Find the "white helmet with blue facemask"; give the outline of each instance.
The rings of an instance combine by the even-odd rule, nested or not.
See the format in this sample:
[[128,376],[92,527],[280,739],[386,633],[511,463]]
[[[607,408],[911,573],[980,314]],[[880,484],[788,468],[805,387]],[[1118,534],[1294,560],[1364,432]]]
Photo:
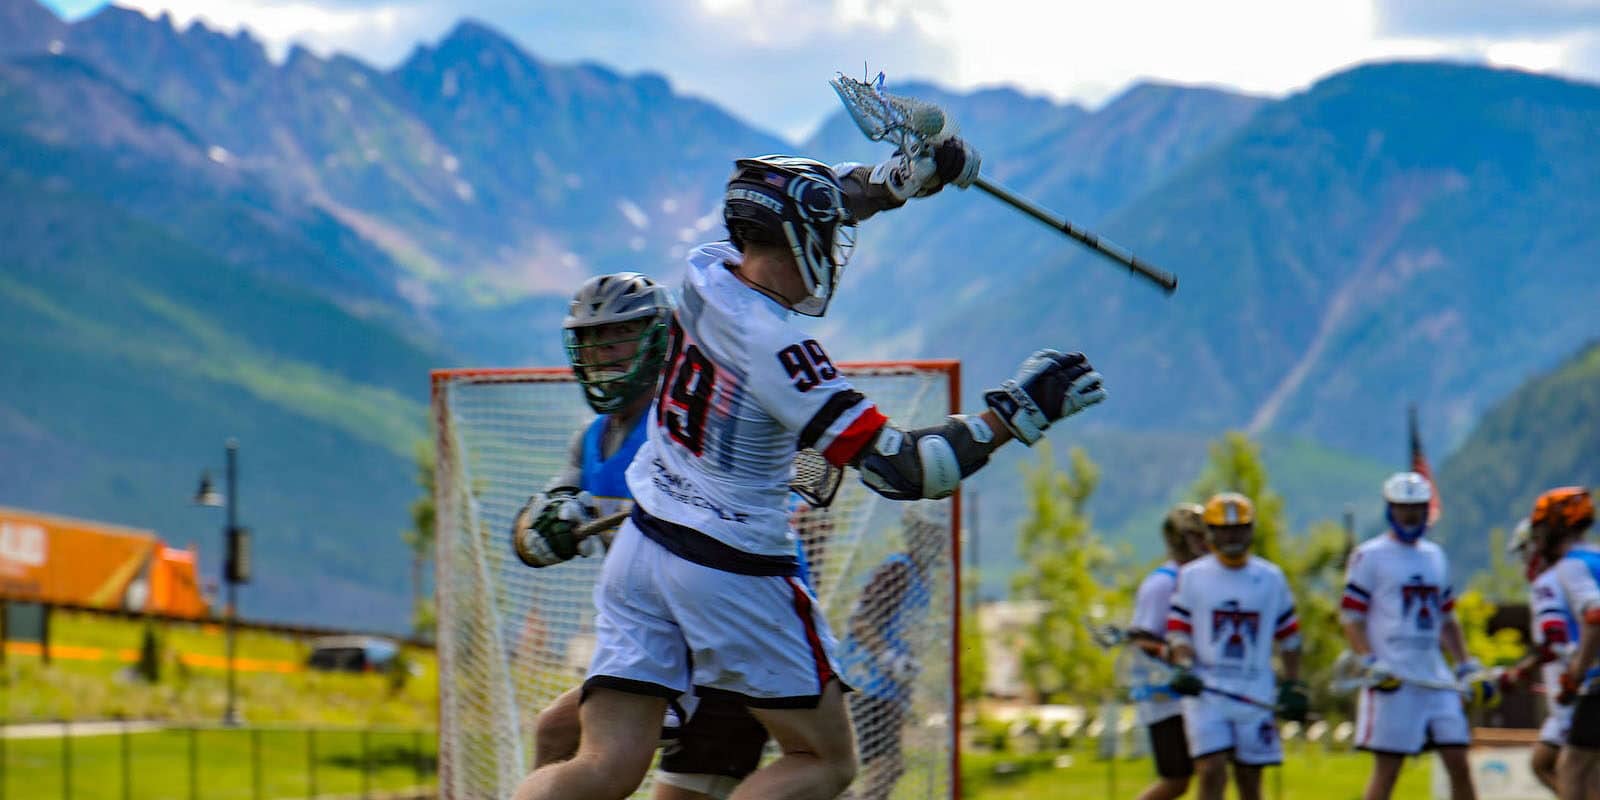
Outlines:
[[1405,543],[1413,543],[1423,536],[1429,524],[1429,509],[1434,496],[1432,482],[1419,472],[1398,472],[1388,478],[1383,485],[1383,497],[1387,504],[1385,518],[1396,537]]

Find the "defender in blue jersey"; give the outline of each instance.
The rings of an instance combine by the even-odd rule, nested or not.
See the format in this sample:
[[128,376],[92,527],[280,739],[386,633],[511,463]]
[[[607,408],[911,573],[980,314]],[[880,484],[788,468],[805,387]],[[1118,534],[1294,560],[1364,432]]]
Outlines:
[[[624,475],[645,437],[645,422],[666,351],[665,330],[673,308],[666,288],[637,272],[592,277],[578,290],[563,326],[569,360],[596,419],[572,437],[567,465],[518,515],[513,527],[513,549],[528,566],[542,567],[598,551],[595,540],[573,541],[576,527],[603,515],[630,507],[633,502]],[[655,793],[656,800],[698,800],[725,797],[738,782],[757,767],[768,734],[743,705],[713,697],[695,704],[691,715],[680,704],[669,717]],[[535,767],[564,760],[575,754],[581,734],[578,714],[581,692],[576,686],[541,712],[536,724]],[[598,537],[609,546],[611,531]]]
[[860,770],[849,796],[870,800],[888,799],[903,773],[902,732],[912,701],[915,681],[921,670],[917,652],[926,652],[929,635],[928,622],[932,599],[931,570],[944,553],[951,531],[945,507],[926,502],[910,506],[903,517],[904,552],[893,553],[871,572],[849,616],[847,634],[841,645],[839,661],[844,682],[857,690],[848,697],[852,723],[858,733]]

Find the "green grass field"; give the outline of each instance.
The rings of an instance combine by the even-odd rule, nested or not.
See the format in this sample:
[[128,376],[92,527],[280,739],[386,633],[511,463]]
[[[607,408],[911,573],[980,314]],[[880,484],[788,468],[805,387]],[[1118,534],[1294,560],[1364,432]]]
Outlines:
[[[1118,760],[1114,764],[1094,758],[1089,746],[1075,750],[1025,755],[982,753],[968,753],[963,755],[963,796],[975,800],[1036,800],[1040,798],[1064,798],[1070,800],[1092,800],[1133,797],[1156,777],[1150,759]],[[1355,800],[1362,795],[1371,757],[1359,752],[1326,752],[1319,746],[1289,745],[1283,769],[1270,769],[1263,775],[1264,796],[1276,800]],[[1397,798],[1428,798],[1431,764],[1425,759],[1409,760],[1393,795]]]
[[[236,800],[364,794],[366,790],[387,791],[433,785],[436,738],[430,733],[398,731],[348,731],[174,729],[155,732],[73,737],[64,743],[61,737],[0,741],[0,798],[99,800]],[[124,793],[125,768],[128,791]]]
[[[125,717],[190,723],[219,721],[226,701],[226,674],[221,665],[225,646],[221,626],[195,623],[157,623],[161,666],[160,681],[152,685],[127,676],[129,665],[112,654],[139,649],[145,625],[141,621],[59,610],[52,615],[52,645],[104,651],[106,657],[96,660],[59,657],[46,666],[38,656],[9,653],[0,674],[0,721],[12,723]],[[386,675],[240,669],[236,676],[240,710],[250,724],[277,723],[371,726],[434,727],[437,719],[437,671],[433,651],[407,647],[403,655],[417,670],[400,685]],[[310,644],[287,635],[240,629],[237,634],[237,657],[242,664],[274,668],[304,665]]]

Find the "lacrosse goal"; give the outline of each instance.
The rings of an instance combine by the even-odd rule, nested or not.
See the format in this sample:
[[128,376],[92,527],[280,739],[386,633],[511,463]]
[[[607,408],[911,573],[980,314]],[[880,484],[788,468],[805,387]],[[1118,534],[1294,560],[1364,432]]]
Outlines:
[[[441,797],[456,800],[507,797],[530,767],[536,714],[560,694],[582,682],[593,647],[592,589],[602,558],[583,558],[535,571],[512,555],[508,530],[514,513],[565,463],[571,435],[594,419],[568,369],[436,370],[432,376],[432,407],[437,459],[435,497],[437,516],[436,586],[440,709],[439,782]],[[959,539],[959,495],[946,501],[920,503],[921,519],[949,520],[950,535],[916,554],[927,569],[927,610],[905,642],[921,665],[912,685],[910,707],[898,731],[870,720],[856,720],[857,737],[900,736],[906,771],[891,796],[895,798],[953,798],[958,795]],[[815,590],[837,637],[844,643],[867,578],[877,566],[907,549],[902,530],[911,508],[875,495],[850,474],[827,509],[796,508],[792,521],[806,548]],[[956,410],[960,365],[952,360],[841,364],[852,383],[901,426],[929,426]],[[650,778],[635,796],[648,797]],[[893,595],[880,589],[868,598]]]

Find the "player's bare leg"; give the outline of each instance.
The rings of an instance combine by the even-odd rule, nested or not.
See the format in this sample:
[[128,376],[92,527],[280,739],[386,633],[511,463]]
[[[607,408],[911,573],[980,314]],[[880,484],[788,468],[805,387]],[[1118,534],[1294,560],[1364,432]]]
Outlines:
[[1147,787],[1135,800],[1178,800],[1189,788],[1190,778],[1159,778],[1157,782]]
[[835,681],[827,685],[815,709],[751,709],[752,714],[765,726],[781,749],[781,757],[749,776],[731,795],[730,800],[834,800],[849,786],[857,770],[855,740],[839,683]]
[[1232,756],[1231,750],[1206,755],[1195,760],[1195,773],[1199,800],[1222,800],[1226,790],[1228,774],[1228,766]]
[[1439,747],[1438,753],[1447,773],[1450,783],[1452,800],[1475,800],[1476,794],[1472,782],[1466,747],[1456,746]]
[[1240,800],[1261,800],[1262,767],[1235,763],[1233,767],[1234,782]]
[[856,798],[860,800],[888,800],[899,780],[905,772],[902,758],[890,757],[883,757],[861,764],[857,779],[847,797]]
[[534,768],[570,759],[577,752],[581,733],[579,713],[580,687],[574,687],[561,695],[547,707],[538,714],[535,725],[535,749]]
[[1600,750],[1588,748],[1579,748],[1568,745],[1562,749],[1557,761],[1558,794],[1561,800],[1585,800],[1587,792],[1591,792],[1600,780]]
[[569,760],[541,767],[521,782],[512,800],[623,800],[641,784],[659,744],[661,721],[668,707],[665,699],[595,687],[581,706],[580,719],[583,733],[576,755]]
[[1540,782],[1554,794],[1559,794],[1556,767],[1560,749],[1547,742],[1540,741],[1533,745],[1530,756],[1530,768]]
[[1363,796],[1364,800],[1389,800],[1404,762],[1403,756],[1375,752],[1373,770]]

